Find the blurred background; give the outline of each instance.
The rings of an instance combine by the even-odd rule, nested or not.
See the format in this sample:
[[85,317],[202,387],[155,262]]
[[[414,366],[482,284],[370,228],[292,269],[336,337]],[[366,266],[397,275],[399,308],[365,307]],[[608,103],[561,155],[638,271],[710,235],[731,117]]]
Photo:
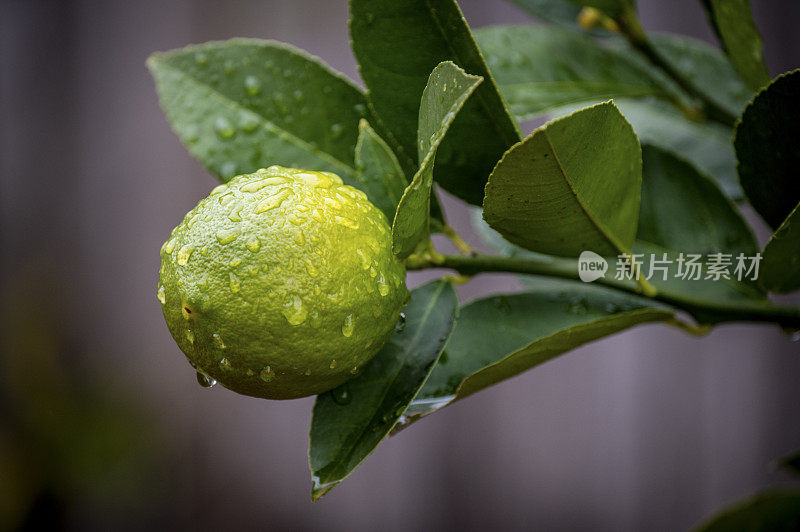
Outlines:
[[[241,36],[277,39],[299,45],[355,80],[358,72],[348,44],[346,0],[194,0],[160,1],[0,0],[0,384],[0,528],[137,529],[148,526],[211,529],[443,530],[493,527],[560,530],[679,530],[691,527],[719,506],[789,478],[770,469],[770,461],[800,445],[800,345],[770,325],[724,325],[701,340],[662,325],[647,325],[584,347],[446,409],[385,442],[350,478],[315,505],[311,505],[306,443],[314,398],[277,403],[239,396],[220,387],[204,390],[168,333],[155,294],[160,245],[189,209],[216,184],[182,147],[163,117],[144,61],[151,52],[209,40]],[[766,60],[773,75],[800,64],[800,4],[781,0],[753,0],[754,14],[764,37]],[[714,41],[698,0],[638,0],[646,29],[676,31]],[[501,0],[461,0],[466,17],[473,26],[532,21],[519,10]],[[519,288],[512,276],[481,276],[459,290],[462,302],[493,291]],[[451,223],[476,246],[467,211],[454,199],[443,201]],[[763,244],[769,233],[760,221],[748,213]],[[413,274],[411,286],[432,275]]]

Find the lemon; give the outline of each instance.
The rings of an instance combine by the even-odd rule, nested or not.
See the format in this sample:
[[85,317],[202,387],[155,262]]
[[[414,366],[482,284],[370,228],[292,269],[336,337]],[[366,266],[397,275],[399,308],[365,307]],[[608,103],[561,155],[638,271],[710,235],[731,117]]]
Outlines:
[[269,399],[288,399],[317,394],[333,388],[356,375],[391,337],[403,306],[408,300],[404,265],[391,254],[391,231],[383,213],[368,201],[365,193],[344,184],[336,174],[271,166],[251,174],[238,176],[218,187],[190,211],[161,248],[160,284],[156,293],[172,336],[204,381],[214,380],[237,393]]

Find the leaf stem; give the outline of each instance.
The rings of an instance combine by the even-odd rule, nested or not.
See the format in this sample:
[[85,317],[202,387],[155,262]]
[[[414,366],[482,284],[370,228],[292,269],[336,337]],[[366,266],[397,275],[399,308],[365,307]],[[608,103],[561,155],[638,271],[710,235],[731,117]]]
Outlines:
[[[501,272],[537,275],[575,280],[579,280],[577,262],[572,259],[543,256],[539,258],[522,258],[475,254],[471,256],[453,255],[411,255],[406,262],[407,269],[414,270],[437,268],[451,269],[468,276],[489,272]],[[800,308],[772,305],[764,301],[750,300],[733,301],[729,300],[701,299],[661,287],[657,294],[651,298],[679,307],[700,318],[702,322],[745,321],[774,322],[785,328],[800,329]],[[636,281],[602,277],[594,282],[616,289],[647,296]]]
[[[710,119],[732,127],[738,118],[714,102],[700,91],[667,61],[653,45],[641,25],[634,8],[627,8],[623,13],[615,18],[621,32],[626,38],[633,48],[640,52],[650,63],[661,70],[668,76],[682,89],[691,96],[702,103],[702,108],[698,110],[703,115]],[[690,116],[696,113],[689,112]]]

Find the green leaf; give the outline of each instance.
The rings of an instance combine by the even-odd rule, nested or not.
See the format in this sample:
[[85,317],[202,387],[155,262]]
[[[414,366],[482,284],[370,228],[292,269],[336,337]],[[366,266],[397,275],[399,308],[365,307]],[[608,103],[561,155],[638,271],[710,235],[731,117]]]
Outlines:
[[541,278],[529,292],[506,295],[499,295],[473,301],[462,308],[458,322],[444,352],[425,385],[411,404],[396,430],[455,401],[520,373],[581,345],[641,323],[670,319],[674,313],[670,307],[641,297],[589,284]]
[[512,3],[531,14],[542,21],[569,26],[577,26],[576,22],[581,9],[581,7],[567,0],[508,0]]
[[[749,258],[756,255],[757,248],[749,227],[744,223],[736,209],[712,183],[686,162],[665,151],[646,145],[642,150],[644,163],[637,240],[633,246],[633,252],[641,263],[641,275],[647,277],[660,294],[681,302],[697,320],[706,323],[716,323],[730,318],[718,312],[706,310],[717,308],[724,312],[726,305],[739,304],[766,309],[770,306],[759,286],[751,280],[752,273],[739,282],[736,274],[737,256],[740,252],[747,257],[746,266],[750,266]],[[731,262],[729,279],[706,279],[707,270],[704,265],[700,279],[676,277],[680,272],[677,265],[681,254],[715,252],[728,254]],[[546,255],[536,254],[517,247],[501,239],[497,233],[484,224],[478,223],[475,228],[492,248],[502,255],[556,263],[566,260]],[[664,252],[672,263],[668,265],[667,280],[658,269],[650,270],[652,259],[662,260]],[[535,277],[519,276],[524,285],[539,282]],[[610,264],[609,278],[615,275],[614,265]],[[704,264],[708,258],[705,254],[699,263]]]
[[451,60],[467,71],[485,80],[465,107],[440,150],[436,179],[443,188],[473,204],[480,204],[484,185],[493,166],[505,150],[520,139],[519,128],[508,112],[460,10],[454,0],[350,0],[350,29],[353,51],[358,61],[361,75],[369,91],[370,102],[386,127],[390,130],[403,149],[399,157],[411,158],[417,150],[417,119],[421,96],[431,71],[441,62]]
[[429,80],[422,95],[418,123],[418,154],[420,166],[410,185],[406,189],[399,203],[392,228],[393,251],[399,258],[404,259],[414,251],[420,242],[429,237],[429,218],[434,162],[438,148],[466,101],[483,79],[466,73],[452,62],[446,61],[436,66],[430,75]]
[[542,126],[506,153],[493,172],[487,185],[483,216],[489,224],[511,242],[533,251],[564,256],[577,256],[584,250],[592,250],[604,257],[629,252],[634,241],[638,216],[641,185],[641,154],[639,144],[631,127],[611,101],[581,110]]
[[762,56],[762,41],[753,19],[749,0],[704,0],[703,3],[707,10],[715,30],[737,72],[752,90],[757,91],[771,80]]
[[[697,90],[710,100],[733,115],[739,116],[752,97],[753,91],[744,84],[724,53],[702,41],[681,35],[669,33],[656,33],[648,35],[653,45],[663,58]],[[620,40],[615,42],[623,43],[621,49],[632,59],[636,59],[656,74],[661,72],[644,60],[636,50],[632,49],[628,43]]]
[[[749,269],[758,249],[752,232],[735,207],[713,183],[688,163],[668,152],[646,145],[642,147],[643,165],[642,193],[637,236],[634,253],[643,255],[642,274],[650,276],[651,259],[662,260],[665,253],[669,261],[666,281],[660,271],[654,269],[650,281],[662,295],[667,295],[691,305],[712,306],[729,301],[749,300],[767,303],[762,292],[744,269],[740,281],[735,271],[739,263],[738,256],[743,254],[744,266]],[[681,277],[678,262],[681,255],[702,254],[701,263],[707,264],[710,254],[726,254],[729,261],[729,278],[708,278],[708,268],[704,266],[699,279]],[[698,320],[711,323],[719,321],[713,314],[691,312]]]
[[675,88],[650,67],[639,60],[630,58],[628,53],[605,47],[587,35],[559,27],[526,25],[528,26],[491,26],[475,31],[476,39],[512,112],[521,120],[533,118],[546,111],[562,105],[593,100],[623,97],[657,96],[669,100],[678,98]]
[[366,100],[363,94],[349,81],[316,58],[287,44],[251,39],[232,39],[155,54],[149,58],[147,64],[155,80],[162,107],[173,129],[190,151],[212,174],[225,181],[236,175],[275,164],[336,172],[348,184],[355,185],[352,164],[359,120],[366,112]]
[[746,109],[736,128],[734,142],[741,185],[754,208],[772,228],[778,228],[800,200],[800,145],[797,141],[800,135],[800,70],[796,70],[778,77],[765,89],[758,94]]
[[637,235],[637,240],[654,244],[667,249],[690,253],[707,254],[721,252],[736,254],[755,255],[758,249],[752,232],[735,207],[710,179],[700,173],[690,164],[671,153],[650,145],[642,145],[643,170],[641,202]]
[[312,499],[316,500],[328,492],[352,472],[381,442],[421,388],[438,358],[454,326],[458,308],[457,296],[450,283],[438,280],[413,290],[410,305],[404,310],[407,316],[404,329],[395,333],[388,343],[364,369],[362,374],[334,390],[318,396],[314,407],[310,436],[310,465],[314,481]]
[[359,124],[359,135],[355,150],[355,156],[356,178],[372,203],[376,205],[386,216],[388,220],[393,220],[397,206],[408,183],[396,156],[379,135],[371,128],[366,120],[362,119]]
[[[647,143],[669,151],[692,163],[699,170],[713,179],[731,199],[740,199],[743,195],[736,172],[735,157],[731,140],[733,132],[730,128],[714,123],[698,123],[689,121],[672,107],[662,102],[643,100],[627,100],[614,100],[620,110],[633,127],[641,143]],[[566,106],[552,113],[557,116],[563,116],[576,110],[578,106]]]
[[763,287],[771,292],[784,293],[800,289],[800,205],[799,203],[768,241],[762,253],[762,260],[760,281]]
[[736,532],[740,531],[757,532],[790,532],[800,530],[800,491],[780,491],[776,490],[759,494],[751,498],[727,508],[696,529],[699,532]]

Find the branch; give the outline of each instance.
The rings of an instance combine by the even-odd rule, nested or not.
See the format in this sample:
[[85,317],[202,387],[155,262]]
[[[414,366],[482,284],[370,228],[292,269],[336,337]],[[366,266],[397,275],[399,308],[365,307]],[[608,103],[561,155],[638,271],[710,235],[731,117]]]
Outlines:
[[713,120],[732,127],[739,118],[717,104],[702,93],[664,58],[653,45],[642,28],[635,12],[632,8],[628,8],[624,13],[614,19],[619,26],[622,33],[634,49],[638,51],[652,64],[661,70],[675,82],[683,90],[694,98],[702,103],[702,114]]
[[[437,254],[433,255],[412,255],[407,259],[406,266],[408,270],[418,270],[434,268],[442,268],[454,270],[463,275],[472,275],[489,272],[499,272],[529,274],[575,280],[579,280],[577,261],[565,258],[545,257],[533,259],[495,256],[478,254],[471,256]],[[800,308],[794,307],[775,306],[759,301],[722,301],[693,299],[685,294],[671,291],[666,287],[660,288],[656,296],[652,298],[681,308],[695,315],[699,314],[703,316],[713,315],[713,322],[732,321],[746,321],[773,322],[787,329],[800,329]],[[635,281],[601,277],[595,283],[604,285],[620,290],[645,295]]]

